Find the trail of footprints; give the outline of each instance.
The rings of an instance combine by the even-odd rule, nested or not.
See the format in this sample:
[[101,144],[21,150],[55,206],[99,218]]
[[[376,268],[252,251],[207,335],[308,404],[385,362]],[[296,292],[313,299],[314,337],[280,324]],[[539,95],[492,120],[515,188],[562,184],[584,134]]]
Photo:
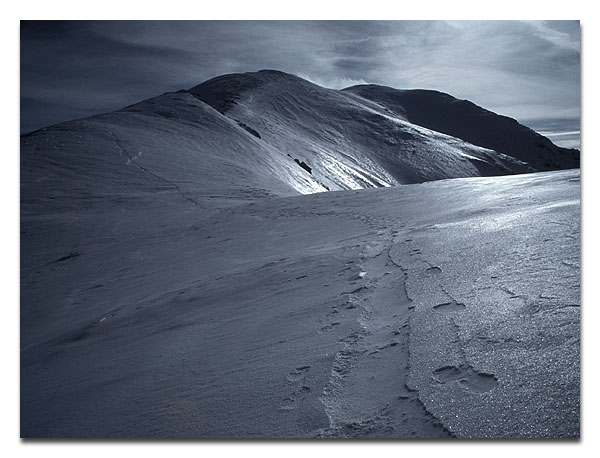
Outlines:
[[[344,346],[336,354],[328,386],[324,390],[322,399],[332,415],[332,426],[322,433],[328,435],[357,436],[374,433],[386,435],[385,427],[392,429],[387,434],[391,434],[393,427],[380,415],[376,414],[372,417],[365,411],[365,418],[357,418],[350,424],[340,410],[344,403],[344,395],[347,381],[356,366],[361,365],[362,358],[366,355],[373,357],[380,352],[402,345],[400,334],[408,325],[406,321],[394,322],[397,316],[388,310],[377,301],[388,301],[390,298],[381,299],[377,293],[378,283],[387,275],[393,273],[385,269],[400,267],[394,265],[387,257],[391,240],[387,239],[385,243],[368,243],[360,258],[360,264],[350,261],[337,275],[348,276],[349,291],[345,293],[346,299],[343,305],[334,307],[334,311],[327,315],[332,321],[320,331],[327,332],[340,324],[332,319],[342,310],[360,309],[356,319],[361,326],[337,341]],[[367,271],[372,269],[383,272],[382,278],[368,278]],[[390,313],[390,320],[384,320],[385,324],[376,324],[382,318],[373,314]],[[387,334],[387,342],[375,344],[383,334]],[[386,231],[378,231],[377,235],[381,237],[390,234]],[[402,381],[398,380],[399,389],[403,386]],[[387,404],[382,409],[391,409]]]

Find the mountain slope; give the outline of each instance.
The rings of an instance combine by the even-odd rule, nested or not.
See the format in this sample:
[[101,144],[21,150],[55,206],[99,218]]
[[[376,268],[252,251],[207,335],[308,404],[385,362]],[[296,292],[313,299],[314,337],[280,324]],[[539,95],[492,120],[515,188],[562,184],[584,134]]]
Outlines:
[[38,131],[21,138],[22,204],[49,206],[70,206],[69,201],[93,194],[99,202],[101,198],[116,198],[133,187],[142,193],[178,192],[202,205],[208,205],[213,197],[217,198],[225,187],[228,191],[228,199],[250,197],[254,194],[276,193],[280,195],[297,194],[293,185],[301,175],[293,164],[273,170],[269,149],[237,124],[189,94],[166,94],[120,111],[65,123]]
[[579,150],[558,147],[545,137],[520,124],[514,119],[496,114],[478,106],[467,100],[460,100],[442,92],[427,90],[401,90],[375,85],[358,85],[343,90],[375,102],[412,123],[459,138],[470,143],[492,149],[528,163],[538,171],[572,168],[579,167]]
[[[227,193],[226,201],[234,202],[270,195],[280,196],[324,191],[389,186],[448,178],[519,173],[544,169],[487,148],[408,122],[398,106],[393,110],[354,94],[355,90],[338,91],[322,88],[292,75],[274,71],[263,71],[255,73],[227,75],[205,82],[189,90],[164,94],[115,112],[49,127],[21,137],[21,152],[23,203],[53,207],[70,206],[69,200],[80,194],[116,198],[134,182],[141,193],[174,192],[203,206],[211,206]],[[476,121],[464,127],[476,132],[480,126]],[[527,145],[515,137],[511,141],[526,149]],[[565,159],[560,168],[570,167],[574,164]],[[495,137],[498,144],[504,134],[501,130]],[[555,161],[555,155],[549,155],[545,160]]]
[[215,78],[192,88],[189,92],[206,102],[225,115],[241,121],[259,133],[263,141],[283,153],[289,154],[311,166],[313,175],[330,189],[341,189],[402,184],[447,178],[524,172],[530,170],[526,164],[488,149],[472,145],[458,139],[410,123],[375,104],[343,92],[323,88],[294,76],[275,71],[261,71],[256,73],[228,75]]

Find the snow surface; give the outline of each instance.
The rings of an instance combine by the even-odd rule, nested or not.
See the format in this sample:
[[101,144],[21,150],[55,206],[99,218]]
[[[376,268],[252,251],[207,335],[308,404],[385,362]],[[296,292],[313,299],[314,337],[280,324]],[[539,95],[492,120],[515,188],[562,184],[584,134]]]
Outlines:
[[[462,178],[396,186],[404,182],[482,174],[474,162],[523,170],[523,163],[497,152],[412,124],[353,94],[327,90],[279,72],[261,72],[253,78],[215,79],[213,87],[160,96],[117,112],[65,123],[22,137],[21,166],[21,433],[22,437],[401,437],[577,437],[579,433],[579,170],[573,170],[484,178]],[[239,94],[225,105],[220,86]],[[311,174],[294,159],[311,166]]]
[[[172,193],[154,201],[123,201],[105,212],[83,211],[69,216],[25,218],[23,225],[22,316],[22,435],[27,436],[81,437],[313,437],[318,436],[417,437],[577,437],[579,429],[579,172],[569,171],[509,177],[445,181],[385,189],[323,193],[248,204],[215,212],[203,211]],[[34,234],[49,224],[60,236],[52,241]],[[462,304],[459,309],[439,304]]]

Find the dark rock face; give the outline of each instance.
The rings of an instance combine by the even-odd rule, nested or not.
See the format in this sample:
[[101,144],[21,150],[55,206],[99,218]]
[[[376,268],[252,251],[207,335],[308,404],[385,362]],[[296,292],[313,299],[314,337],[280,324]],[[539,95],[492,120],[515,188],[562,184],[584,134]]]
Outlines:
[[312,174],[312,168],[305,163],[304,161],[300,161],[300,160],[296,158],[294,160],[299,166],[305,170],[310,174]]

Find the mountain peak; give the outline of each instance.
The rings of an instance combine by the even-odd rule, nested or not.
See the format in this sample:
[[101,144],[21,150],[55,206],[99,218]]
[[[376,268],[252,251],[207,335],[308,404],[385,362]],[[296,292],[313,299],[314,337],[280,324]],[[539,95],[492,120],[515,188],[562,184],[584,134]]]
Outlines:
[[222,75],[208,80],[189,89],[188,92],[201,99],[221,112],[225,112],[229,109],[241,98],[243,94],[269,84],[280,83],[288,84],[292,85],[297,84],[312,84],[301,78],[281,71],[269,69],[264,69],[257,72],[235,73]]

